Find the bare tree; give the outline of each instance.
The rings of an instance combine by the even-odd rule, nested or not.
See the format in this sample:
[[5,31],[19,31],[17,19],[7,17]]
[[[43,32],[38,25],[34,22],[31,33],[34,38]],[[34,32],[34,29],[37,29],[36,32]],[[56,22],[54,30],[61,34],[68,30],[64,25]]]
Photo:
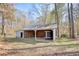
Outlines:
[[13,4],[1,3],[0,4],[0,12],[2,8],[3,11],[1,12],[2,22],[2,35],[5,36],[5,21],[10,21],[14,20],[14,16],[13,13],[14,15],[13,11],[14,5]]
[[59,20],[58,15],[57,4],[55,2],[54,6],[55,4],[55,18],[57,25],[57,36],[59,39]]
[[69,25],[69,32],[71,38],[71,24],[70,13],[70,7],[68,2],[68,13]]
[[[40,18],[38,19],[43,22],[40,23],[43,24],[43,25],[47,23],[47,18],[49,10],[48,9],[50,4],[37,4],[39,5],[35,4],[33,5],[31,6],[33,6],[33,10],[32,11],[33,15],[36,15],[37,17],[35,18]],[[39,16],[37,16],[37,15],[38,15]]]
[[68,2],[68,14],[69,22],[69,26],[70,32],[69,30],[70,34],[70,38],[75,38],[75,34],[74,25],[73,12],[73,4],[71,3],[70,5]]

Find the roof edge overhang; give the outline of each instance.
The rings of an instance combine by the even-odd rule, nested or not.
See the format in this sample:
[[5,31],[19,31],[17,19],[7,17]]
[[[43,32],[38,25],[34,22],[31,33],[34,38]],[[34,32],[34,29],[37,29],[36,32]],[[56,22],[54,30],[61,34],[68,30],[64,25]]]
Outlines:
[[17,31],[19,31],[30,30],[46,30],[51,29],[52,30],[57,28],[57,25],[53,25],[45,27],[37,28],[39,27],[31,28],[24,28]]

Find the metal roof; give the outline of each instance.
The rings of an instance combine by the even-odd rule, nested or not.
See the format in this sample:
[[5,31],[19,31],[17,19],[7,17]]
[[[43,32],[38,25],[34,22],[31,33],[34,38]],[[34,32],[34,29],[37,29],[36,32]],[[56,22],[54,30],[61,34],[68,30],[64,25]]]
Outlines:
[[57,28],[57,25],[55,24],[48,24],[50,25],[46,24],[48,25],[44,25],[36,26],[29,26],[22,29],[20,30],[40,30],[51,29]]

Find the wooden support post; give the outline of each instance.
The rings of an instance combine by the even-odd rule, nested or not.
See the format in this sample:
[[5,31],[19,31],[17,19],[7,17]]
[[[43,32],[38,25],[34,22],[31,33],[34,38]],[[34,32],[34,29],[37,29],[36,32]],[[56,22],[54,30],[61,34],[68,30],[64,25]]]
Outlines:
[[37,39],[36,34],[36,29],[35,32],[35,41]]
[[56,32],[54,28],[53,30],[53,41],[55,41],[56,37]]
[[45,31],[45,38],[47,38],[47,31]]
[[24,37],[24,30],[23,32],[23,39]]

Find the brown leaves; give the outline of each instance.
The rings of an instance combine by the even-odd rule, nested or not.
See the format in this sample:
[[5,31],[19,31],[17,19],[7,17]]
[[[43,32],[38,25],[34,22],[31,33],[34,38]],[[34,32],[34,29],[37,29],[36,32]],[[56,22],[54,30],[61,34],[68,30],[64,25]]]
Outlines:
[[10,19],[11,21],[14,17],[14,11],[13,10],[14,8],[13,4],[1,3],[0,4],[0,9],[5,11],[3,11],[4,17],[6,19]]

